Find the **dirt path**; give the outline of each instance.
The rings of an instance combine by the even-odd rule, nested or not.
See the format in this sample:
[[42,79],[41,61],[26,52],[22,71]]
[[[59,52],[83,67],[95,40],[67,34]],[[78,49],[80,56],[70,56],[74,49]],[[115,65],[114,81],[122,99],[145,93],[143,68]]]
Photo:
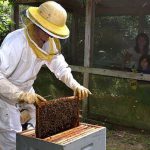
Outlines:
[[145,133],[147,132],[141,131],[127,131],[123,130],[121,131],[115,130],[117,131],[113,130],[107,130],[107,150],[150,150],[150,134]]

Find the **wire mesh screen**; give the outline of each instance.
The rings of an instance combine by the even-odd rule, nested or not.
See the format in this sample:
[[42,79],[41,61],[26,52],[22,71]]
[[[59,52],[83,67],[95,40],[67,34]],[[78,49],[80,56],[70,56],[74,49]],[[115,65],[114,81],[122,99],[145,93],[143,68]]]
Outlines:
[[95,22],[94,41],[93,61],[93,67],[110,68],[120,68],[120,69],[124,66],[123,59],[123,51],[130,48],[130,47],[134,47],[134,39],[138,32],[138,20],[139,18],[135,16],[102,16],[100,17],[96,17]]
[[67,23],[69,27],[70,31],[70,36],[69,38],[65,40],[61,40],[62,48],[62,52],[64,55],[67,61],[70,65],[79,65],[83,66],[84,58],[84,46],[85,30],[85,17],[81,15],[74,16],[74,14],[69,14],[68,21]]
[[124,79],[120,78],[110,77],[95,75],[91,75],[90,78],[90,89],[92,93],[92,94],[89,99],[89,103],[88,108],[89,108],[88,113],[89,118],[97,120],[117,124],[124,125],[132,127],[145,128],[147,129],[150,128],[150,118],[149,120],[150,111],[149,106],[150,108],[150,103],[149,99],[150,95],[149,90],[150,86],[150,82],[140,81],[139,81],[132,79]]
[[[149,109],[150,103],[149,99],[150,95],[149,91],[150,85],[150,81],[142,81],[129,78],[135,77],[137,73],[139,73],[138,67],[140,60],[141,55],[138,60],[136,68],[130,66],[127,64],[131,62],[125,62],[125,52],[135,51],[136,42],[136,38],[139,33],[145,33],[150,38],[150,32],[149,28],[150,20],[150,15],[142,16],[133,16],[129,15],[115,16],[101,16],[96,15],[95,21],[94,32],[94,47],[93,49],[91,66],[95,68],[101,68],[98,74],[103,74],[102,70],[105,69],[111,70],[110,71],[109,75],[98,75],[90,74],[90,84],[89,89],[94,93],[90,96],[88,106],[88,115],[90,119],[99,120],[116,124],[124,125],[132,127],[144,128],[149,129],[150,127],[149,119],[150,111]],[[127,75],[125,74],[128,72],[134,72],[133,76],[131,76],[127,79],[123,78],[123,74]],[[111,75],[115,74],[115,71],[120,71],[120,78],[116,77],[111,77]],[[141,72],[141,78],[143,74],[149,74],[150,72],[139,71]],[[148,52],[146,55],[150,54],[148,45]]]

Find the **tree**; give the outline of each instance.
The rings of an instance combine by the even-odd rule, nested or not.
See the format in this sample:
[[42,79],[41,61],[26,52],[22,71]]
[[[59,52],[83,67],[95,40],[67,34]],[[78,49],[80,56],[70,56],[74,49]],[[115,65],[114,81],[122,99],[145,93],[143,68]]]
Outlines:
[[11,29],[12,21],[10,15],[11,17],[11,6],[9,2],[5,0],[6,1],[0,1],[0,43],[1,43],[4,37],[9,33]]

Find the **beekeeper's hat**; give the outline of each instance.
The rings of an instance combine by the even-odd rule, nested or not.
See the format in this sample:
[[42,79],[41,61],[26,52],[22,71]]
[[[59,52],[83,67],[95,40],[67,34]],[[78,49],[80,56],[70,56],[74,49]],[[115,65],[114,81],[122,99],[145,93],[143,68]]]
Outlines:
[[69,30],[67,26],[66,27],[67,14],[64,8],[59,4],[53,1],[48,1],[42,4],[38,7],[29,7],[27,10],[26,14],[27,16],[30,20],[44,31],[50,35],[57,38],[64,39],[69,37]]

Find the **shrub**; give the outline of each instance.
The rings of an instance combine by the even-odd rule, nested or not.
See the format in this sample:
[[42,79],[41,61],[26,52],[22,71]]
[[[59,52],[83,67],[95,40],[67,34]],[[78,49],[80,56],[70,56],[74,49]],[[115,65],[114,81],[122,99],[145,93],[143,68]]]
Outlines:
[[3,0],[5,1],[0,1],[0,43],[1,43],[3,39],[10,31],[12,23],[11,16],[10,18],[11,14],[11,6],[7,0]]

